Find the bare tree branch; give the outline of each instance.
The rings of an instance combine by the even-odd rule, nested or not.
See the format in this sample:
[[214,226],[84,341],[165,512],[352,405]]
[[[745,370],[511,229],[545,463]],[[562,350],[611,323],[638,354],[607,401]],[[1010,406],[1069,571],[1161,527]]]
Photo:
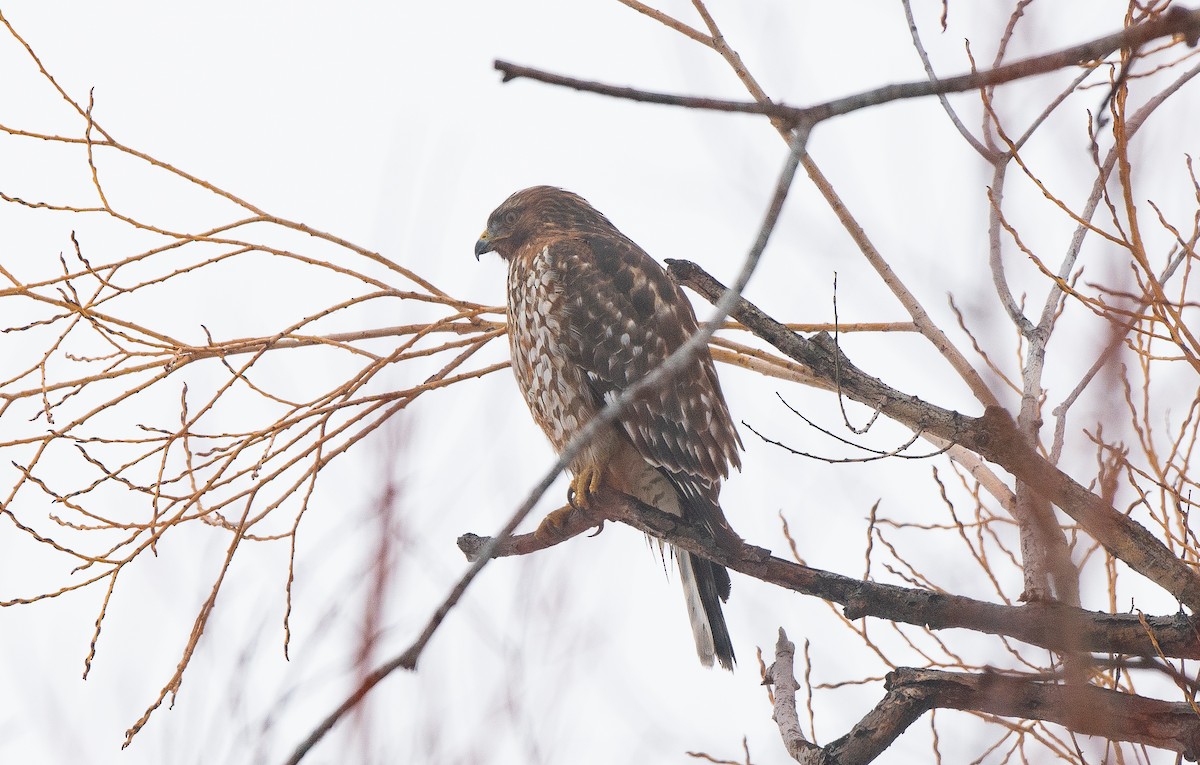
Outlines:
[[[785,354],[810,368],[814,374],[837,386],[842,393],[918,431],[928,432],[968,448],[1029,484],[1075,520],[1115,556],[1168,591],[1193,610],[1200,608],[1200,577],[1142,525],[1124,515],[1044,459],[1020,437],[1009,414],[999,407],[989,407],[982,417],[974,418],[942,408],[901,392],[862,372],[847,359],[830,336],[822,333],[809,340],[787,330],[748,301],[741,299],[731,313],[737,320]],[[696,265],[687,261],[668,260],[670,270],[676,279],[711,301],[724,292],[723,286]]]
[[[597,497],[591,512],[627,525],[758,580],[843,605],[845,618],[855,620],[865,616],[928,627],[935,630],[958,628],[1008,637],[1055,651],[1075,650],[1150,657],[1200,658],[1200,618],[1181,615],[1142,617],[1136,614],[1112,614],[1092,612],[1055,603],[1032,603],[1017,607],[994,604],[957,595],[861,580],[791,562],[771,555],[767,550],[746,544],[737,549],[726,549],[702,531],[687,525],[678,518],[650,508],[629,497],[604,490]],[[515,536],[499,548],[511,556],[536,551],[565,540],[538,540],[533,533]],[[460,538],[459,545],[468,556],[489,540],[469,533]],[[596,526],[594,517],[580,523],[590,523],[574,533]]]
[[1200,32],[1200,11],[1191,11],[1175,6],[1165,14],[1133,27],[1051,53],[1022,60],[988,70],[946,78],[890,85],[807,107],[796,107],[773,103],[731,101],[658,93],[564,76],[500,60],[494,61],[494,67],[503,74],[503,83],[522,78],[623,99],[706,110],[767,115],[790,125],[806,124],[811,125],[865,108],[893,101],[975,90],[1047,73],[1098,60],[1121,48],[1136,49],[1154,39],[1181,34],[1193,47]]
[[913,703],[923,703],[929,707],[981,712],[1000,716],[1054,722],[1080,734],[1144,744],[1180,753],[1189,760],[1200,758],[1200,718],[1189,704],[1169,702],[1092,686],[1067,685],[995,673],[972,674],[923,669],[900,668],[888,676],[889,692],[906,691],[913,693]]
[[796,693],[799,687],[794,675],[794,663],[795,645],[788,638],[782,626],[779,630],[775,653],[775,661],[767,668],[764,683],[773,687],[774,712],[773,717],[780,730],[784,745],[788,752],[798,763],[820,763],[821,748],[806,739],[800,727],[796,703]]
[[[1171,682],[1190,700],[1199,686],[1185,659],[1200,659],[1200,618],[1116,613],[1132,594],[1121,559],[1194,610],[1200,602],[1200,539],[1190,519],[1200,487],[1192,467],[1200,440],[1200,397],[1156,369],[1179,359],[1199,370],[1194,268],[1175,266],[1195,263],[1200,219],[1188,206],[1200,189],[1190,158],[1185,162],[1191,188],[1166,200],[1143,167],[1150,148],[1130,142],[1148,116],[1194,78],[1200,12],[1158,3],[1129,5],[1117,34],[1002,66],[1030,0],[1012,7],[989,70],[939,80],[905,2],[912,39],[929,79],[878,88],[802,108],[773,102],[702,0],[690,0],[698,19],[687,23],[637,0],[618,1],[720,56],[749,93],[751,102],[662,94],[576,79],[497,61],[505,81],[524,77],[615,97],[692,108],[767,116],[789,145],[788,163],[736,286],[728,291],[690,264],[675,263],[674,275],[719,304],[705,331],[749,329],[760,339],[707,338],[716,359],[768,377],[847,396],[904,425],[955,459],[958,488],[933,475],[948,521],[886,517],[884,497],[870,508],[862,579],[806,567],[747,544],[725,543],[628,498],[602,493],[591,512],[557,513],[530,535],[514,533],[570,456],[567,451],[496,536],[458,539],[471,565],[402,652],[370,673],[354,675],[355,690],[294,752],[297,760],[394,669],[415,669],[429,641],[489,558],[532,554],[616,520],[762,582],[826,600],[836,620],[893,672],[885,698],[844,737],[823,748],[804,742],[795,708],[794,647],[781,630],[771,671],[776,719],[790,753],[801,763],[870,762],[928,709],[963,709],[1006,729],[1008,757],[1031,741],[1063,759],[1084,759],[1074,731],[1196,755],[1196,708],[1133,695],[1136,678]],[[67,104],[68,134],[52,134],[4,119],[0,138],[63,153],[79,165],[82,202],[64,188],[0,190],[15,216],[97,222],[139,238],[136,247],[90,247],[73,233],[59,264],[14,258],[0,266],[7,319],[0,334],[24,354],[0,382],[0,417],[11,432],[0,443],[12,456],[12,479],[0,499],[0,524],[33,549],[53,555],[84,575],[4,597],[0,607],[32,603],[97,585],[102,591],[83,670],[88,675],[123,567],[193,520],[229,535],[209,592],[192,619],[174,671],[127,735],[127,743],[180,685],[222,591],[233,588],[232,557],[253,541],[281,541],[290,546],[282,634],[287,656],[298,528],[325,468],[425,393],[481,377],[508,363],[463,364],[505,332],[495,308],[455,298],[397,260],[304,224],[274,216],[241,197],[120,142],[96,121],[93,97],[72,97],[0,13],[0,29],[25,50],[51,100]],[[988,370],[968,360],[900,278],[907,264],[878,249],[843,197],[807,154],[803,143],[814,124],[873,105],[936,94],[964,139],[993,166],[991,197],[979,194],[979,212],[991,211],[990,244],[999,305],[1019,327],[1015,365],[960,323]],[[852,365],[837,343],[814,324],[779,324],[736,297],[766,244],[799,162],[873,269],[913,321],[833,323],[834,332],[916,331],[935,348],[983,406],[978,418],[904,394]],[[305,308],[252,337],[184,336],[205,317],[169,322],[133,306],[192,287],[191,277],[260,257],[345,280],[350,292]],[[1080,384],[1052,412],[1059,418],[1048,458],[1042,455],[1041,411],[1061,387],[1059,342],[1046,344],[1059,318],[1077,303],[1098,316],[1109,344]],[[1020,147],[1063,126],[1047,119],[1092,87],[1105,92],[1100,123],[1078,110],[1092,154],[1081,163],[1093,193],[1072,206],[1062,198],[1075,181]],[[107,183],[118,161],[213,201],[231,217],[190,227],[184,217],[148,219],[128,187]],[[998,603],[952,595],[937,588],[946,577],[889,534],[893,531],[957,534]],[[1004,192],[1012,163],[1076,232],[1057,268],[1039,254],[1044,231],[1028,232],[1021,194]],[[302,392],[271,382],[271,363],[308,354],[307,347],[349,360],[347,376]],[[996,84],[1058,70],[1053,90],[1014,132],[994,103]],[[1107,412],[1064,453],[1068,409],[1103,370]],[[348,313],[380,300],[416,307],[412,325],[365,329]],[[975,90],[982,97],[986,123],[978,139],[964,127],[946,94]],[[1079,609],[1073,559],[1089,576],[1088,597],[1108,597],[1104,613]],[[1050,284],[1037,325],[1026,319],[1029,276]],[[1022,396],[1016,421],[1001,407],[995,380]],[[379,374],[402,364],[409,387],[398,391]],[[815,689],[882,680],[865,672],[853,679],[830,678]],[[1009,601],[1016,571],[1025,574],[1025,605]],[[1031,670],[1017,677],[990,671],[984,661]],[[962,649],[967,641],[993,649],[985,660]],[[872,580],[882,565],[905,587]],[[1021,261],[1001,261],[1008,234]],[[238,408],[243,393],[260,406],[248,416]],[[1019,558],[1011,525],[996,504],[1018,520]],[[1134,363],[1109,365],[1122,345]],[[814,685],[804,676],[812,730]],[[919,661],[955,672],[904,669]],[[1060,526],[1053,503],[1078,522]],[[802,558],[780,511],[794,560]],[[742,323],[716,322],[730,308]],[[108,492],[131,499],[114,510]],[[1067,737],[1038,720],[1067,725]],[[187,383],[213,376],[211,389]],[[1091,240],[1109,250],[1095,259]]]
[[[555,527],[550,534],[540,525],[538,532],[511,535],[496,542],[491,548],[491,558],[527,555],[554,546],[595,528],[595,535],[603,529],[604,517],[567,504],[546,517],[566,518],[566,523]],[[492,542],[494,538],[468,533],[458,537],[457,545],[469,561],[476,562]]]
[[844,765],[865,765],[880,756],[907,728],[929,710],[942,708],[1058,723],[1079,734],[1143,744],[1180,753],[1190,761],[1200,756],[1200,720],[1189,704],[1169,702],[1090,686],[1070,686],[1025,676],[994,673],[966,673],[902,667],[888,674],[886,681],[887,695],[846,735],[821,748],[820,755],[806,761]]

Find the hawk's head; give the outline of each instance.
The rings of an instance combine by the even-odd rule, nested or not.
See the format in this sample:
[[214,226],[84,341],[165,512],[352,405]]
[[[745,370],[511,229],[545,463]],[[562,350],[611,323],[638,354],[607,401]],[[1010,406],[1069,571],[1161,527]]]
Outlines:
[[475,245],[474,251],[477,259],[484,253],[494,251],[507,261],[522,247],[546,235],[575,230],[595,229],[599,227],[612,229],[612,224],[585,200],[576,194],[552,186],[535,186],[514,193],[489,215],[486,228]]

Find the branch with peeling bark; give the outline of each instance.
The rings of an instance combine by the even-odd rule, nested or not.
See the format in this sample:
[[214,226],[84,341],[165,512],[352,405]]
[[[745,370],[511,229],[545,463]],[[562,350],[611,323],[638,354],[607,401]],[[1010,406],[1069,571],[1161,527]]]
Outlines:
[[[719,545],[703,531],[626,496],[603,488],[587,513],[572,513],[560,537],[534,533],[515,535],[501,542],[492,554],[497,557],[531,554],[599,526],[602,520],[622,523],[760,581],[843,605],[848,620],[869,616],[938,630],[956,628],[1007,637],[1055,651],[1082,650],[1096,653],[1151,657],[1200,658],[1200,619],[1183,614],[1145,617],[1134,614],[1107,614],[1051,603],[1032,603],[1017,607],[994,604],[962,596],[860,580],[781,559],[764,549],[744,543],[733,550]],[[458,539],[459,548],[470,558],[493,540],[467,533]]]
[[[1121,513],[1042,457],[1021,438],[1010,415],[1000,407],[988,407],[980,418],[948,410],[899,391],[858,369],[841,351],[833,338],[823,332],[810,339],[795,334],[743,298],[734,306],[731,315],[766,342],[809,369],[817,377],[835,385],[840,394],[864,404],[917,431],[926,432],[966,448],[1033,486],[1038,493],[1080,524],[1113,555],[1166,590],[1193,611],[1200,609],[1200,575],[1176,556],[1145,527]],[[711,301],[724,293],[721,284],[693,262],[668,259],[669,269],[675,279]]]
[[764,672],[763,684],[772,686],[773,692],[772,700],[774,709],[772,717],[778,726],[786,750],[797,762],[817,764],[828,760],[820,747],[807,740],[800,726],[795,696],[799,688],[794,672],[794,661],[795,647],[781,626],[776,646],[776,659]]
[[995,673],[967,673],[899,667],[886,678],[887,695],[848,733],[820,750],[829,760],[807,760],[852,765],[871,762],[926,711],[939,708],[1058,723],[1076,733],[1136,743],[1176,752],[1193,761],[1200,755],[1200,719],[1189,704],[1169,702],[1087,685],[1057,684],[1026,676]]
[[[558,537],[542,533],[519,534],[505,540],[492,552],[494,557],[522,555],[542,550],[610,521],[620,522],[758,580],[844,605],[846,618],[874,617],[938,629],[958,628],[1004,636],[1056,651],[1076,650],[1147,657],[1200,658],[1200,621],[1187,615],[1153,616],[1091,612],[1061,604],[1033,603],[1015,608],[953,595],[859,580],[789,562],[747,543],[732,549],[716,544],[705,532],[624,495],[603,489],[587,511],[570,513]],[[900,668],[887,676],[887,695],[847,735],[821,748],[804,739],[795,712],[794,648],[781,629],[774,663],[767,669],[766,682],[775,686],[775,715],[789,753],[800,763],[866,763],[872,761],[927,710],[941,708],[1055,722],[1082,734],[1140,743],[1182,753],[1193,760],[1200,751],[1200,719],[1189,706],[1080,684],[1062,684],[1037,677]],[[467,533],[458,539],[459,548],[470,558],[493,540]]]
[[[974,674],[901,669],[888,676],[888,696],[845,737],[823,748],[805,741],[795,711],[794,649],[781,630],[776,662],[766,674],[776,688],[775,717],[789,753],[800,763],[871,762],[928,709],[943,708],[1059,723],[1079,733],[1144,744],[1196,757],[1200,718],[1190,707],[1091,686],[1084,672],[1092,666],[1070,660],[1089,652],[1139,655],[1152,664],[1168,657],[1194,656],[1200,648],[1196,619],[1183,615],[1152,617],[1091,613],[1081,610],[1068,540],[1054,518],[1053,505],[1060,508],[1109,551],[1193,609],[1200,605],[1200,576],[1146,528],[1117,511],[1106,495],[1088,490],[1035,450],[1043,336],[1030,352],[1023,405],[1016,423],[979,375],[932,322],[850,216],[809,157],[804,166],[867,257],[912,316],[915,324],[962,376],[985,409],[981,417],[968,416],[901,393],[855,367],[828,334],[805,340],[760,312],[748,320],[742,311],[758,310],[741,300],[731,315],[804,368],[787,373],[812,377],[804,383],[835,391],[891,417],[995,479],[987,462],[1016,477],[1016,494],[1001,485],[996,494],[1021,527],[1028,605],[1012,608],[944,594],[859,581],[783,561],[755,547],[722,549],[679,521],[620,497],[611,497],[600,516],[576,517],[562,529],[564,538],[583,532],[605,519],[620,521],[760,580],[843,604],[848,619],[870,616],[940,629],[955,627],[1011,637],[1056,651],[1064,662],[1063,674],[1010,676],[987,671]],[[574,79],[496,61],[506,81],[521,77],[622,98],[694,108],[767,115],[782,132],[795,125],[811,126],[838,114],[900,98],[984,89],[1001,82],[1083,63],[1092,68],[1119,48],[1123,70],[1109,94],[1115,99],[1137,50],[1156,37],[1175,33],[1194,46],[1200,33],[1200,12],[1174,8],[1095,41],[1001,67],[998,53],[993,69],[941,80],[895,85],[800,109],[770,101],[726,42],[700,0],[694,0],[709,35],[633,1],[625,3],[719,52],[751,92],[752,103],[672,96]],[[526,554],[556,542],[542,533],[509,539],[505,554]],[[459,540],[467,554],[485,541],[468,535]],[[1080,75],[1066,92],[1074,92],[1085,75]],[[996,162],[1013,159],[995,150]]]
[[1200,756],[1200,718],[1189,704],[1171,702],[1085,685],[1065,685],[1027,676],[993,673],[968,673],[900,667],[888,675],[885,682],[887,695],[845,735],[821,748],[804,739],[796,723],[795,704],[796,683],[792,667],[794,648],[781,628],[775,661],[767,671],[765,682],[775,687],[775,718],[787,750],[797,762],[814,765],[829,763],[856,765],[872,762],[925,712],[940,708],[1051,722],[1063,725],[1076,733],[1142,744],[1180,753],[1191,761]]

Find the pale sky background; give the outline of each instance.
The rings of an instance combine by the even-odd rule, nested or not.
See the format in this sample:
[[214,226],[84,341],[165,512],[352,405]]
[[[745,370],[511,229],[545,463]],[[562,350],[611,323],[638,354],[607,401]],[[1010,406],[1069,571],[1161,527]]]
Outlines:
[[[624,102],[523,81],[501,85],[493,59],[653,90],[744,99],[742,87],[715,54],[614,2],[313,3],[213,2],[192,10],[165,3],[0,3],[0,9],[73,98],[95,87],[95,118],[121,142],[188,171],[265,209],[382,253],[464,300],[501,304],[505,269],[495,256],[475,263],[471,248],[490,211],[513,190],[544,182],[580,192],[656,258],[690,258],[727,282],[753,240],[786,148],[765,120]],[[278,763],[349,691],[380,526],[375,512],[389,480],[400,487],[391,537],[395,557],[374,665],[405,648],[466,565],[453,542],[461,532],[494,532],[552,461],[506,370],[423,398],[373,438],[332,464],[300,532],[290,662],[281,653],[287,547],[276,543],[242,548],[172,709],[160,708],[126,751],[123,736],[169,678],[226,550],[228,535],[212,528],[187,528],[119,579],[88,681],[79,679],[103,591],[92,589],[35,605],[0,609],[0,761],[8,763]],[[757,670],[756,646],[770,654],[778,627],[812,644],[815,683],[885,675],[886,667],[840,626],[826,604],[736,576],[726,611],[740,664],[733,675],[698,665],[677,584],[638,533],[614,527],[534,556],[493,562],[432,640],[416,673],[395,673],[311,754],[308,762],[422,763],[690,762],[686,750],[740,760],[744,735],[756,764],[786,761]],[[942,327],[953,328],[948,291],[1010,369],[1016,347],[986,271],[987,170],[930,100],[874,108],[818,127],[810,150],[862,224]],[[732,523],[747,540],[786,555],[778,514],[784,514],[808,563],[854,577],[863,575],[866,515],[875,501],[890,518],[949,520],[929,479],[931,461],[833,465],[788,455],[742,429],[745,467],[721,496]],[[923,76],[899,2],[714,2],[710,10],[771,97],[800,105]],[[834,272],[841,321],[895,321],[907,318],[803,177],[747,296],[781,320],[830,322]],[[337,301],[348,287],[260,257],[129,309],[190,340],[267,335]],[[138,252],[146,242],[108,221],[0,206],[0,264],[18,273],[53,273],[73,231],[97,262]],[[824,425],[845,434],[834,397],[725,367],[719,369],[734,417],[806,451],[837,458],[851,453],[785,412],[775,392]],[[844,337],[848,356],[901,389],[976,416],[979,407],[928,346],[914,336]],[[228,220],[229,209],[121,160],[102,166],[111,203],[142,218],[192,228]],[[29,200],[87,201],[82,155],[0,135],[0,191]],[[14,40],[0,33],[0,124],[77,136],[82,130]],[[966,71],[965,37],[981,62],[990,61],[1009,4],[951,4],[951,31],[939,33],[940,3],[916,2],[919,24],[943,74]],[[1015,36],[1012,57],[1047,51],[1119,28],[1123,9],[1119,3],[1036,3]],[[1072,98],[1028,151],[1062,164],[1059,192],[1077,202],[1091,183],[1082,126],[1103,95],[1099,87]],[[28,596],[72,581],[68,570],[0,523],[0,600]],[[1180,124],[1196,125],[1195,84],[1140,139],[1180,143],[1145,193],[1165,205],[1188,203]],[[818,694],[815,721],[823,744],[841,735],[883,695],[877,682]],[[1071,232],[1030,187],[1008,189],[1031,243],[1055,263]],[[950,538],[944,560],[927,561],[941,587],[994,601],[997,596]],[[277,358],[263,376],[282,386],[336,381],[340,368],[311,353]],[[940,739],[945,762],[980,753],[999,733],[943,712],[958,737]],[[1006,115],[1033,115],[1069,74],[1002,91]],[[422,313],[394,301],[373,303],[340,331],[409,323]],[[929,762],[929,722],[923,717],[880,762]],[[139,417],[168,424],[177,420],[178,385],[168,386]],[[1017,253],[1011,275],[1039,308],[1044,289]],[[1064,367],[1086,368],[1103,337],[1062,351]],[[907,439],[904,429],[880,422],[867,441],[886,450]],[[953,635],[959,649],[997,663],[995,643]],[[1150,613],[1172,613],[1175,604],[1151,589],[1138,604]],[[689,3],[669,2],[660,8],[701,27]],[[30,494],[16,510],[30,518],[51,512]],[[500,341],[479,353],[479,364],[506,358]],[[955,97],[976,128],[976,96]],[[290,244],[318,256],[330,250],[294,236]],[[566,487],[561,480],[541,504],[556,508]],[[216,412],[231,429],[250,412]],[[0,305],[5,325],[22,323],[16,308]],[[900,644],[889,625],[877,624],[880,642]],[[1021,592],[1017,576],[1003,585],[1010,598]],[[919,553],[925,541],[895,533]],[[418,372],[396,370],[397,386]]]

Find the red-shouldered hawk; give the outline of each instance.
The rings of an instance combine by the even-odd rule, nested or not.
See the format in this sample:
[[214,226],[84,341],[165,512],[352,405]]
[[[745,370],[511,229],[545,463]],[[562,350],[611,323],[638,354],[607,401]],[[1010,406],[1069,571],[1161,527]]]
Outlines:
[[[698,329],[691,303],[658,264],[580,196],[556,188],[537,186],[514,193],[492,213],[475,249],[476,256],[495,250],[508,264],[507,320],[513,371],[534,418],[558,451],[608,401],[656,367]],[[668,385],[634,401],[611,428],[597,435],[570,467],[572,504],[585,503],[603,485],[707,528],[718,540],[736,538],[718,503],[720,484],[731,466],[740,467],[738,438],[707,348]],[[683,551],[675,551],[700,661],[732,669],[734,654],[721,606],[731,592],[729,574],[723,567]]]

